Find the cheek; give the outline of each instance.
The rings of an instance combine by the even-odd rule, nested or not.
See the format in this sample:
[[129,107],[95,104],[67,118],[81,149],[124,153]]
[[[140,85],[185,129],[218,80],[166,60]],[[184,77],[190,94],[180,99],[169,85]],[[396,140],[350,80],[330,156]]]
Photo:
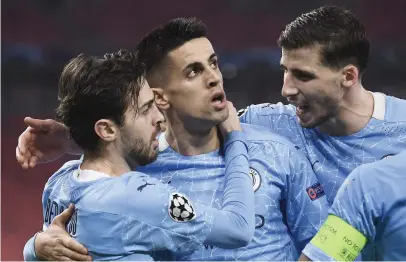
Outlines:
[[198,97],[198,91],[199,89],[197,85],[195,86],[192,85],[192,82],[188,83],[181,83],[169,93],[170,95],[170,100],[178,104],[182,104],[184,102],[188,103],[188,101],[192,101]]

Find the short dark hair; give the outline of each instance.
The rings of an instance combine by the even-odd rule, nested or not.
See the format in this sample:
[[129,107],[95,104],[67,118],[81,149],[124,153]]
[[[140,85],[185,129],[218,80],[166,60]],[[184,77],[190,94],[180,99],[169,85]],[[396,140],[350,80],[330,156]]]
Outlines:
[[98,57],[81,54],[70,61],[64,68],[59,80],[59,96],[60,104],[56,111],[58,119],[66,125],[72,138],[84,150],[90,153],[97,155],[100,147],[100,139],[94,131],[94,126],[97,121],[101,119],[110,119],[120,126],[124,123],[124,114],[129,106],[133,106],[137,111],[138,107],[137,101],[139,93],[144,81],[145,71],[143,65],[139,63],[134,54],[125,50],[121,50],[117,52],[104,55],[104,57]]
[[153,30],[142,39],[137,46],[137,54],[140,60],[146,67],[147,74],[152,69],[158,67],[167,55],[168,53],[181,46],[185,43],[191,40],[207,36],[207,27],[201,20],[195,17],[191,17],[187,18],[176,18],[171,20],[164,24],[159,26]]
[[287,25],[285,29],[281,34],[278,40],[278,45],[283,48],[289,50],[316,45],[321,45],[322,63],[330,68],[337,69],[349,64],[353,64],[357,67],[362,75],[367,66],[370,49],[370,42],[362,22],[350,11],[338,6],[327,5],[303,14]]

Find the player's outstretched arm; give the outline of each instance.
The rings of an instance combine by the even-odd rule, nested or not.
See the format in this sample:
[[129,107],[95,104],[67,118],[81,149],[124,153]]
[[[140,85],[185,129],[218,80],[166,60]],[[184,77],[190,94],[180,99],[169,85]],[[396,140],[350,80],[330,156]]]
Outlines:
[[26,243],[23,254],[25,261],[37,261],[41,260],[52,261],[89,261],[93,259],[88,254],[87,249],[82,245],[74,240],[66,231],[65,226],[73,214],[74,206],[70,204],[69,208],[56,217],[46,230],[37,234]]
[[24,169],[33,168],[39,163],[51,162],[61,157],[66,153],[75,154],[81,154],[82,152],[72,140],[68,138],[68,131],[64,125],[54,120],[50,119],[43,120],[27,117],[23,120],[28,127],[20,136],[18,140],[18,145],[16,149],[16,156],[17,160]]

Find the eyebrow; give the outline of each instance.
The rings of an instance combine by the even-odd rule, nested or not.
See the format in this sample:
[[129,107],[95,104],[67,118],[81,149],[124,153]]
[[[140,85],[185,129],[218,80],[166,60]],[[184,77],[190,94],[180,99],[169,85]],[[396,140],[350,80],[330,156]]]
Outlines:
[[[308,71],[296,68],[294,68],[290,70],[295,74],[300,74],[312,77],[316,77],[316,74],[313,72]],[[287,69],[286,66],[284,66],[281,62],[280,65],[281,69],[285,70]]]
[[[199,62],[194,62],[189,64],[182,70],[183,72],[187,71],[187,70],[195,67],[201,65],[201,63]],[[217,54],[216,53],[212,53],[209,58],[208,61],[212,60],[213,58],[217,57]]]
[[209,57],[209,60],[212,60],[214,58],[218,56],[216,55],[218,54],[214,53]]

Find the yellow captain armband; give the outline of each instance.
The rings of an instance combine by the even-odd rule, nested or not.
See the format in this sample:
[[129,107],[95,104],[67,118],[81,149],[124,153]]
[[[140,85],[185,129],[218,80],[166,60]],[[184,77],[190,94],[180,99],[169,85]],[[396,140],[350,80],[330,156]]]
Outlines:
[[367,242],[366,237],[356,229],[354,228],[345,221],[338,217],[333,215],[329,215],[327,219],[319,231],[311,241],[311,243],[319,248],[323,251],[328,255],[338,261],[354,261],[363,248]]

